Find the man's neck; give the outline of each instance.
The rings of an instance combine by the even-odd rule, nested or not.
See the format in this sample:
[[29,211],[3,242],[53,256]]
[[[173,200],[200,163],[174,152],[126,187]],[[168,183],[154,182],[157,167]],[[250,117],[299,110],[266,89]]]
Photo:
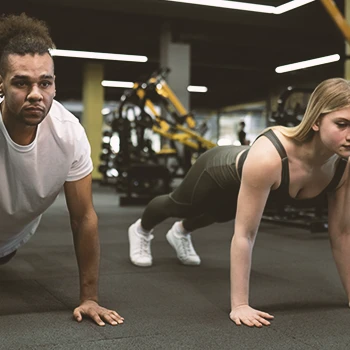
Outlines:
[[36,136],[37,126],[26,126],[28,125],[18,123],[15,117],[8,114],[6,108],[3,101],[0,105],[0,108],[4,125],[9,135],[14,142],[19,145],[24,146],[31,144],[34,140]]

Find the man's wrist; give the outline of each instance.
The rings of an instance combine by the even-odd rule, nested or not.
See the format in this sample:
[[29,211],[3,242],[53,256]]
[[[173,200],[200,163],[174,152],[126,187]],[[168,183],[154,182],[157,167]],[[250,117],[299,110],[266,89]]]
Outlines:
[[98,297],[80,297],[80,303],[82,304],[83,302],[92,301],[98,303]]

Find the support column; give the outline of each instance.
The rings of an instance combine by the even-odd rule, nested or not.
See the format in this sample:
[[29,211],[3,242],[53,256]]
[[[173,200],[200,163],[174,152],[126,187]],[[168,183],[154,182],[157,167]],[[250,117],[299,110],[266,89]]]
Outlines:
[[101,82],[103,79],[103,65],[95,63],[88,63],[84,65],[83,72],[83,114],[82,123],[86,131],[91,147],[91,156],[94,168],[92,174],[92,179],[101,179],[102,175],[98,172],[99,158],[101,151],[102,130],[103,118],[101,112],[104,102],[104,91]]
[[[346,56],[344,66],[344,78],[348,80],[350,80],[350,45],[348,41],[346,39],[345,41],[345,54]],[[345,1],[344,4],[344,16],[347,22],[350,23],[350,6],[349,1]]]
[[172,70],[168,76],[167,82],[185,108],[189,111],[190,109],[190,102],[189,95],[187,88],[190,83],[190,44],[174,43],[172,42],[170,26],[167,22],[164,26],[161,37],[160,60],[161,67],[167,67]]

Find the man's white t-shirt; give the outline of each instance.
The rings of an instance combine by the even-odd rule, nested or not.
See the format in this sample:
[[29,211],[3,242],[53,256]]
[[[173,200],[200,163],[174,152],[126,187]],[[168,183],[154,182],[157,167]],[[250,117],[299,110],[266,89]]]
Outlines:
[[93,167],[90,155],[91,151],[87,137],[83,128],[76,117],[68,111],[57,101],[54,101],[47,116],[38,126],[35,139],[30,145],[22,146],[13,142],[9,135],[5,126],[0,111],[0,257],[7,255],[20,247],[34,234],[39,224],[42,214],[54,201],[66,181],[74,181],[79,180],[91,173]]

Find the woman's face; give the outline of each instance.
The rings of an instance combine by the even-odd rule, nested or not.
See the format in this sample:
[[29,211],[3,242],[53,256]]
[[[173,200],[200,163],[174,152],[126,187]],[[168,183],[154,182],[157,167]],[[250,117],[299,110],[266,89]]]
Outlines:
[[344,158],[350,158],[350,107],[347,107],[340,110],[326,114],[315,124],[313,128],[316,132],[318,131],[321,140],[326,147],[326,148]]

